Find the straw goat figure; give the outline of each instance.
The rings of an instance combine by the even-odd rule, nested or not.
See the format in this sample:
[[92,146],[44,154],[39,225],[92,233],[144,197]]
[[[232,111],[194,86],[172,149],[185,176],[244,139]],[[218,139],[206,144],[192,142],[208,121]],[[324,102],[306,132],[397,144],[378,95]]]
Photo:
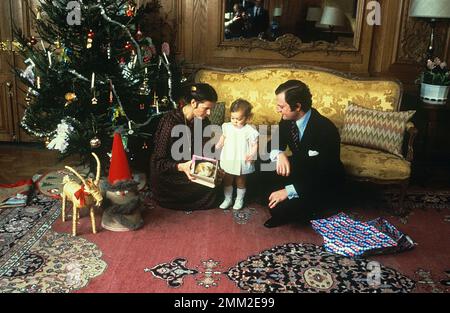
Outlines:
[[77,222],[79,218],[79,213],[80,209],[85,208],[89,209],[92,226],[92,230],[94,234],[96,233],[95,216],[94,208],[101,205],[103,198],[99,185],[100,177],[100,162],[96,154],[92,153],[97,163],[97,170],[95,180],[90,179],[92,178],[85,179],[75,170],[68,166],[64,167],[73,173],[80,179],[82,183],[81,185],[73,180],[67,175],[63,178],[63,191],[61,195],[62,199],[62,221],[65,222],[65,217],[66,200],[71,201],[73,205],[72,209],[73,213],[72,218],[72,235],[76,237],[77,227]]

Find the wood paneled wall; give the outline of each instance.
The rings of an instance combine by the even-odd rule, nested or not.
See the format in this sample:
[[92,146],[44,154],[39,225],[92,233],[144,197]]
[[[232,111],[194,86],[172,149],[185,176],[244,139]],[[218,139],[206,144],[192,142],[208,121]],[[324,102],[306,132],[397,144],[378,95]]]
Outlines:
[[[414,82],[423,66],[423,56],[428,45],[431,29],[425,21],[409,18],[408,13],[411,0],[379,0],[382,8],[382,24],[378,26],[368,26],[364,19],[357,51],[349,52],[322,51],[318,52],[303,52],[293,57],[286,57],[277,52],[258,49],[251,50],[221,45],[222,30],[221,19],[221,10],[224,0],[161,0],[162,10],[165,14],[168,22],[172,24],[172,33],[175,33],[175,49],[178,59],[185,62],[184,70],[188,73],[203,65],[208,65],[232,68],[243,66],[273,63],[296,63],[314,65],[359,74],[363,76],[388,76],[400,79],[404,84],[407,95],[416,96],[419,89]],[[6,53],[0,53],[0,140],[12,140],[13,133],[21,140],[26,140],[27,136],[20,128],[19,124],[23,109],[19,104],[25,101],[19,100],[23,95],[17,85],[17,81],[11,73],[8,64],[24,65],[19,57]],[[23,28],[29,36],[33,33],[33,20],[24,0],[1,0],[0,5],[0,40],[11,39],[11,22],[8,4],[12,3],[12,18],[17,25]],[[436,35],[436,55],[450,62],[450,21],[438,23]],[[7,83],[13,83],[13,103],[9,102]],[[152,0],[140,0],[143,4]],[[287,0],[277,0],[284,4]],[[38,0],[30,0],[36,4]]]
[[[431,29],[425,21],[411,18],[408,15],[411,0],[379,0],[382,10],[382,24],[378,26],[368,26],[364,20],[359,51],[354,53],[318,52],[308,52],[302,53],[292,58],[283,57],[278,53],[259,49],[248,51],[238,48],[220,47],[220,10],[223,0],[162,0],[163,7],[173,18],[178,24],[178,50],[179,59],[185,61],[188,66],[194,68],[205,64],[226,67],[236,67],[250,65],[272,63],[298,63],[314,65],[367,75],[397,77],[404,83],[407,91],[411,91],[415,88],[414,81],[420,72],[423,61],[423,57],[428,45]],[[450,60],[449,50],[450,42],[449,22],[438,23],[436,38],[436,54],[445,60]]]

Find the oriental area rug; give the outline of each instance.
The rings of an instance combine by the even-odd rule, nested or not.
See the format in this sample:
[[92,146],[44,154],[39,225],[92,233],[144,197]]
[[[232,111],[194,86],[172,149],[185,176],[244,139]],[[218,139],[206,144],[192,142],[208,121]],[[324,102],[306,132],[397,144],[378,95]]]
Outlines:
[[[97,234],[91,234],[90,218],[82,216],[78,225],[78,237],[71,237],[71,220],[63,223],[60,218],[60,202],[49,195],[34,196],[27,207],[3,209],[0,214],[0,291],[5,292],[65,292],[88,293],[96,292],[211,293],[259,293],[264,292],[287,293],[338,292],[361,293],[411,293],[422,292],[445,293],[450,291],[442,282],[449,279],[449,229],[450,198],[446,192],[423,192],[415,191],[406,197],[409,202],[407,220],[394,215],[389,205],[382,201],[373,207],[344,207],[341,211],[360,221],[368,221],[382,216],[417,243],[415,248],[406,252],[357,258],[349,258],[329,253],[322,248],[323,238],[308,225],[287,225],[269,230],[262,225],[271,216],[265,206],[251,201],[240,211],[214,209],[203,211],[177,211],[161,208],[152,200],[149,190],[142,191],[142,213],[145,222],[142,228],[133,232],[110,232],[100,227],[101,212],[97,212]],[[397,194],[384,194],[391,203],[395,203]],[[52,174],[48,174],[45,181],[52,180]]]
[[50,230],[53,224],[60,214],[60,202],[44,196],[38,195],[32,199],[28,206],[0,210],[0,293],[56,293],[64,293],[73,291],[86,286],[91,279],[103,273],[106,268],[106,263],[101,259],[102,253],[96,245],[82,238],[73,237],[69,234],[61,234]]

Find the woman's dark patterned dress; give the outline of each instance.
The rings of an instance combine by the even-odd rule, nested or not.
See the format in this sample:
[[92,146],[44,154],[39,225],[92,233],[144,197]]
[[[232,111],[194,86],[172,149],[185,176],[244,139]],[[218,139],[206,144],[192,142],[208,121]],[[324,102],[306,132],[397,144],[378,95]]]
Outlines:
[[[175,161],[172,157],[171,153],[172,145],[181,138],[181,134],[179,137],[171,137],[171,133],[173,128],[178,125],[185,125],[185,120],[181,109],[177,109],[164,115],[161,119],[154,137],[154,150],[152,154],[150,164],[151,174],[151,187],[154,198],[159,205],[165,208],[188,211],[209,209],[214,208],[216,197],[216,190],[204,186],[190,181],[184,172],[179,172],[176,167],[178,163],[182,163],[187,161]],[[194,147],[194,120],[186,122],[191,132],[191,147]],[[210,124],[208,119],[202,120],[202,130]],[[206,142],[211,138],[203,138],[202,147]]]

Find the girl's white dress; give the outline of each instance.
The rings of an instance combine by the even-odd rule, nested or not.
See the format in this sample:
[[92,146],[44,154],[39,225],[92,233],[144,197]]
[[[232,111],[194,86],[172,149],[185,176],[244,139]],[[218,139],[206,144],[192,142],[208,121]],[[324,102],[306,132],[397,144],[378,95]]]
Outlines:
[[238,176],[253,173],[255,170],[254,162],[246,162],[244,157],[251,152],[251,146],[257,142],[259,134],[257,130],[248,124],[239,129],[231,124],[233,123],[224,123],[222,126],[222,131],[225,138],[224,145],[220,157],[220,166],[226,173]]

